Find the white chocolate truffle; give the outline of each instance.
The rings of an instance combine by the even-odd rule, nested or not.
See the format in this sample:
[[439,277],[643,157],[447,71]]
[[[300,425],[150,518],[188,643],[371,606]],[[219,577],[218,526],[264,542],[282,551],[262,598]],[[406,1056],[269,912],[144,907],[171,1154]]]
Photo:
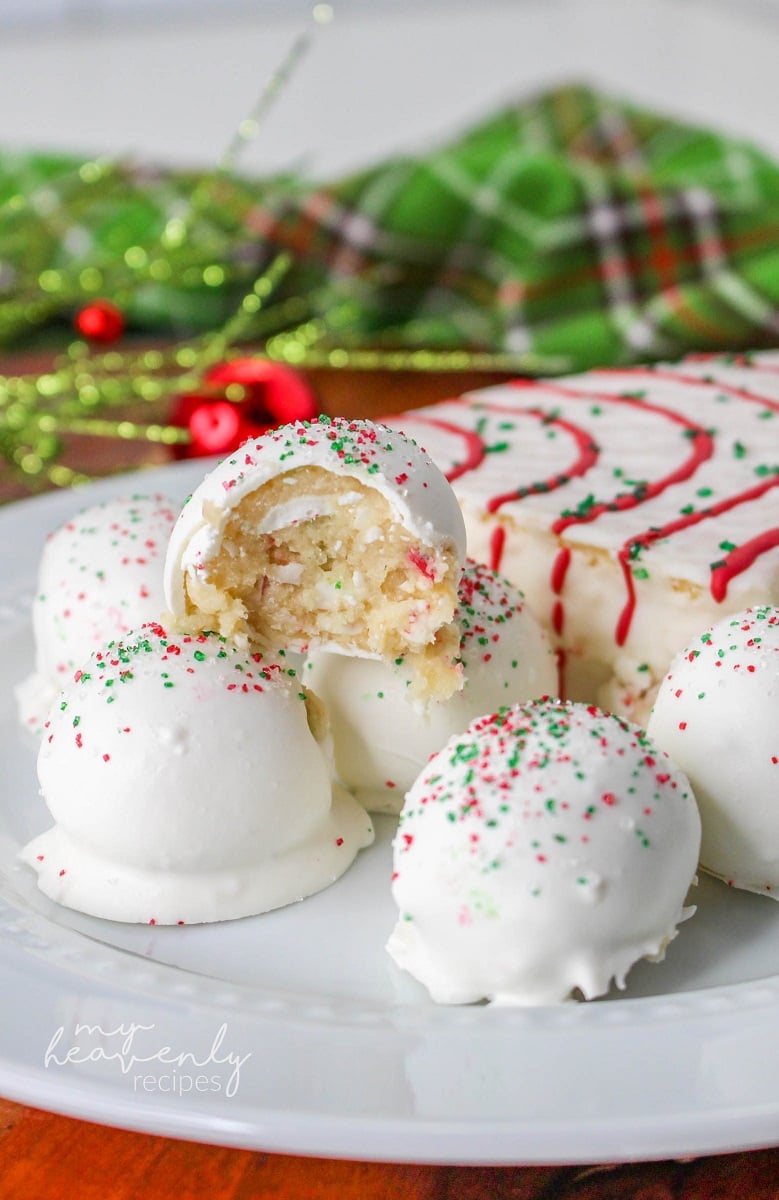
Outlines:
[[606,993],[612,981],[622,988],[629,968],[640,958],[661,959],[680,922],[690,914],[684,902],[697,867],[701,820],[685,776],[635,726],[586,705],[540,701],[512,707],[478,720],[433,757],[408,794],[394,843],[393,896],[401,913],[387,947],[395,962],[421,981],[438,1003],[463,1003],[487,999],[497,1003],[527,1005],[561,1002],[577,994],[588,1000]]
[[413,662],[420,695],[449,695],[463,683],[456,658],[459,636],[452,622],[458,582],[465,556],[464,522],[450,484],[425,453],[405,435],[372,422],[323,417],[313,422],[295,422],[247,442],[206,477],[184,508],[171,537],[165,568],[166,598],[179,628],[208,628],[275,647],[301,651],[310,645],[375,658],[391,659],[405,653]]
[[57,694],[90,653],[123,636],[148,621],[160,619],[164,609],[163,564],[168,542],[179,507],[162,495],[135,495],[91,506],[68,520],[49,536],[42,552],[32,613],[35,648],[35,672],[16,689],[21,722],[38,733]]
[[484,566],[468,560],[460,581],[455,619],[460,631],[460,657],[463,665],[464,687],[447,700],[434,702],[421,709],[411,701],[412,680],[404,658],[391,664],[323,652],[310,654],[303,677],[326,706],[331,723],[338,776],[369,811],[399,813],[405,794],[431,755],[478,716],[495,711],[498,707],[557,693],[557,665],[547,637],[515,587]]
[[21,858],[37,871],[40,889],[60,904],[100,917],[127,922],[174,924],[219,921],[259,913],[304,898],[336,880],[373,836],[370,818],[350,796],[333,787],[329,748],[317,728],[296,675],[282,663],[248,653],[214,634],[169,636],[161,625],[153,624],[91,656],[52,711],[39,751],[38,772],[42,793],[56,825],[24,847]]
[[762,605],[725,618],[700,635],[676,658],[659,690],[648,724],[652,736],[688,775],[701,811],[702,829],[701,867],[733,886],[779,899],[779,609]]

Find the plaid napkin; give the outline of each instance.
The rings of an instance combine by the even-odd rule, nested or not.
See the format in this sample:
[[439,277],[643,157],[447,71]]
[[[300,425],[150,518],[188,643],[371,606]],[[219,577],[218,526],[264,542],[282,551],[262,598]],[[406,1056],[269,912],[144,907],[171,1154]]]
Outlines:
[[779,344],[779,167],[750,144],[636,108],[579,85],[558,88],[497,113],[453,141],[422,155],[398,157],[325,185],[287,177],[262,180],[155,170],[121,162],[84,162],[62,156],[0,155],[0,332],[8,344],[65,317],[96,293],[113,296],[136,327],[177,333],[211,329],[227,318],[260,272],[284,249],[293,255],[293,266],[251,333],[258,343],[304,323],[316,347],[429,348],[486,352],[547,373],[677,356],[692,350],[741,349]]

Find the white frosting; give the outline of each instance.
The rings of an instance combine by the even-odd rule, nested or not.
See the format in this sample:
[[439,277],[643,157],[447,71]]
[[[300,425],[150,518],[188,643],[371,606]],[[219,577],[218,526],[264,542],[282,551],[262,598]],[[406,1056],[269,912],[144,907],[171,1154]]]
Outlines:
[[403,660],[392,664],[324,652],[312,652],[306,664],[305,679],[327,707],[334,737],[336,765],[340,779],[370,811],[399,812],[405,794],[432,753],[440,749],[452,734],[463,731],[472,719],[511,703],[557,694],[557,670],[548,639],[514,587],[483,566],[471,561],[466,566],[461,580],[455,620],[461,629],[460,651],[465,676],[464,688],[446,701],[433,702],[422,709],[408,698],[412,680]]
[[701,820],[685,776],[636,727],[589,707],[543,701],[514,707],[476,721],[433,757],[407,796],[394,843],[393,897],[401,913],[387,947],[395,962],[423,983],[437,1003],[464,1003],[485,998],[498,1003],[527,1005],[561,1002],[578,991],[587,1000],[605,993],[613,980],[622,987],[630,966],[640,958],[661,959],[680,922],[690,913],[683,905],[697,866]]
[[52,710],[38,754],[40,788],[56,825],[23,848],[22,859],[37,870],[40,889],[59,903],[97,916],[121,921],[166,924],[218,921],[262,912],[308,896],[336,880],[373,836],[370,819],[353,799],[333,786],[328,746],[316,739],[308,723],[306,702],[295,673],[283,663],[248,654],[215,635],[169,636],[160,625],[151,625],[91,656]]
[[700,635],[677,657],[661,686],[648,724],[652,735],[688,775],[700,807],[703,828],[701,866],[734,886],[779,899],[779,609],[767,606],[747,610],[722,621]]
[[569,698],[594,700],[645,721],[654,692],[673,658],[698,631],[753,604],[779,603],[779,539],[776,534],[779,493],[779,351],[738,358],[692,358],[675,365],[598,371],[566,378],[501,385],[390,419],[423,443],[450,480],[466,515],[469,555],[496,568],[517,585],[564,655],[564,687]]
[[[242,499],[272,479],[305,466],[315,466],[338,475],[352,477],[383,494],[405,529],[435,549],[453,548],[460,562],[466,558],[464,520],[449,484],[424,451],[402,433],[369,421],[322,417],[317,422],[295,422],[250,440],[208,474],[184,507],[172,534],[165,566],[165,587],[168,606],[176,618],[186,615],[186,576],[208,578],[208,562],[218,550],[227,519]],[[264,532],[316,516],[322,510],[322,498],[294,497],[277,508],[263,523]]]
[[71,518],[49,536],[42,553],[32,613],[36,669],[17,691],[20,720],[38,733],[56,695],[89,653],[120,637],[147,621],[159,619],[165,606],[162,577],[164,556],[179,507],[165,497],[136,495],[91,506]]

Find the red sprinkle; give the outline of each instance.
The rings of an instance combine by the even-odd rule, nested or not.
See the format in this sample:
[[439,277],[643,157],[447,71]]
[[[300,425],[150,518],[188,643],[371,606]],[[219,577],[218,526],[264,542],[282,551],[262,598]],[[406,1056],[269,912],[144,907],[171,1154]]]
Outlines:
[[429,561],[418,549],[410,549],[407,554],[408,561],[420,571],[424,576],[432,581],[436,578]]

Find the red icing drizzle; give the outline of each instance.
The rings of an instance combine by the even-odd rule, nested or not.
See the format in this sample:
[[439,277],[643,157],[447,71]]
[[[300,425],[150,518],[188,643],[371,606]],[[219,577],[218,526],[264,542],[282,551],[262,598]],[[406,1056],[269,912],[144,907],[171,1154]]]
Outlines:
[[500,411],[520,416],[530,416],[551,427],[563,430],[571,436],[577,449],[577,455],[566,470],[549,478],[492,498],[486,503],[486,511],[494,513],[506,503],[522,500],[526,495],[546,493],[566,485],[572,478],[584,475],[596,464],[599,456],[599,448],[593,439],[590,431],[562,418],[547,413],[540,409],[514,409],[501,407]]
[[552,531],[558,535],[573,525],[590,523],[606,512],[627,510],[661,494],[669,487],[692,477],[702,463],[712,456],[714,449],[714,439],[702,426],[690,421],[679,413],[648,401],[631,396],[581,392],[556,386],[554,390],[568,398],[619,404],[654,412],[681,427],[689,434],[690,452],[677,468],[640,488],[616,495],[610,500],[593,503],[585,513],[562,516],[552,526]]
[[551,622],[553,631],[559,636],[562,632],[564,621],[565,612],[562,602],[558,598],[553,605]]
[[[631,551],[634,546],[647,547],[656,541],[719,515],[743,504],[758,499],[767,491],[779,485],[779,477],[775,477],[750,489],[727,498],[705,509],[683,515],[666,525],[643,532],[623,544],[618,553],[618,559],[622,569],[628,595],[627,601],[618,621],[615,638],[618,645],[623,645],[627,637],[635,608],[636,599],[631,566]],[[769,530],[737,548],[725,557],[719,566],[713,567],[710,584],[710,590],[716,602],[721,603],[725,598],[729,581],[755,561],[757,557],[779,543],[779,530]]]
[[[558,598],[562,592],[571,558],[571,550],[567,547],[562,547],[558,552],[552,568],[551,579],[551,591]],[[554,604],[552,615],[552,626],[555,633],[559,635],[562,631],[564,623],[564,608],[562,602],[558,599]]]
[[[757,499],[770,489],[779,485],[779,478],[775,477],[753,488],[728,498],[702,511],[686,515],[660,529],[640,534],[622,547],[618,555],[628,590],[628,601],[620,617],[615,635],[618,644],[623,644],[627,636],[635,607],[635,592],[628,561],[631,545],[639,544],[643,546],[693,525],[704,519],[717,516],[741,504]],[[730,552],[718,565],[712,567],[710,590],[716,603],[722,603],[725,599],[729,582],[754,563],[758,557],[779,545],[779,529],[768,529]],[[635,377],[640,374],[692,386],[711,388],[728,393],[772,411],[779,413],[779,402],[749,389],[714,379],[703,378],[680,371],[652,367],[631,369],[630,376]],[[624,373],[617,369],[606,369],[609,374]]]
[[461,428],[450,422],[413,413],[409,414],[420,422],[439,429],[463,440],[465,444],[466,456],[462,463],[457,463],[446,472],[446,478],[451,483],[462,476],[478,468],[486,456],[486,446],[483,440],[476,431]]
[[569,548],[565,547],[560,550],[555,562],[552,572],[551,581],[552,590],[556,595],[561,592],[564,585],[565,578],[571,557],[571,552]]
[[718,603],[724,601],[730,580],[748,568],[762,554],[779,545],[779,526],[765,531],[741,545],[725,557],[722,563],[713,569],[711,580],[711,591],[714,598]]
[[[572,525],[590,523],[606,512],[623,510],[634,507],[660,494],[669,487],[692,477],[698,469],[714,452],[714,440],[704,428],[672,410],[632,396],[580,391],[545,382],[543,389],[571,399],[628,406],[655,412],[690,434],[690,452],[679,466],[659,479],[633,491],[617,495],[606,501],[595,502],[584,512],[561,516],[552,526],[552,532],[559,536]],[[571,478],[584,476],[597,463],[599,450],[589,430],[571,422],[538,409],[516,409],[500,406],[500,412],[531,416],[568,433],[573,438],[578,453],[568,469],[545,481],[493,497],[486,503],[486,511],[493,513],[506,503],[519,501],[527,495],[556,490],[568,483]],[[570,549],[563,547],[555,559],[550,582],[551,589],[556,598],[561,596],[571,555]],[[616,635],[619,645],[626,638],[635,605],[632,577],[626,572],[629,589],[629,602],[622,615]],[[493,533],[491,548],[491,567],[498,570],[505,543],[505,530],[501,528]],[[564,606],[559,598],[555,601],[551,617],[552,628],[559,635],[564,627]],[[531,381],[521,381],[519,387],[538,387]]]
[[[683,461],[673,470],[654,481],[649,481],[639,489],[619,494],[607,501],[594,502],[583,512],[562,516],[550,526],[557,537],[573,525],[592,523],[606,512],[621,511],[635,507],[661,494],[669,487],[692,477],[704,461],[711,457],[714,451],[714,439],[704,428],[672,410],[632,396],[604,393],[580,392],[560,386],[549,385],[550,389],[567,398],[618,404],[654,412],[683,429],[689,434],[690,451]],[[631,573],[627,564],[627,556],[636,539],[630,539],[619,555],[628,588],[628,602],[622,612],[615,634],[617,644],[622,645],[627,637],[635,608],[635,592]],[[554,595],[561,595],[570,555],[565,559],[561,550],[553,567],[551,585]],[[564,625],[564,610],[561,600],[556,600],[552,614],[552,624],[556,633],[561,633]],[[627,554],[623,562],[623,551]]]
[[488,565],[495,571],[500,570],[501,562],[506,540],[506,532],[504,526],[498,524],[493,531],[490,540],[490,560]]
[[724,393],[729,393],[747,401],[758,404],[779,414],[779,402],[773,399],[739,386],[723,381],[669,369],[661,368],[638,367],[626,372],[617,368],[605,369],[605,373],[611,374],[626,373],[633,377],[643,374],[648,377],[691,385],[717,389]]
[[[567,469],[545,480],[536,482],[493,497],[486,504],[486,510],[493,514],[506,503],[517,502],[528,495],[550,492],[564,486],[573,478],[586,474],[598,460],[599,450],[590,431],[570,421],[536,408],[530,409],[484,403],[482,409],[503,416],[531,417],[551,427],[562,430],[570,436],[576,449],[576,454]],[[487,447],[483,438],[474,430],[463,429],[450,422],[411,413],[410,417],[463,439],[466,447],[466,459],[445,471],[450,483],[480,466],[487,453]],[[500,569],[506,538],[506,530],[501,524],[493,530],[490,540],[489,566],[494,570]],[[560,557],[560,565],[557,569],[558,586],[553,581],[553,589],[557,593],[562,590],[565,573],[570,557],[570,551],[562,550]],[[516,381],[517,387],[538,386],[529,381]],[[559,621],[562,628],[562,604],[559,608]]]

